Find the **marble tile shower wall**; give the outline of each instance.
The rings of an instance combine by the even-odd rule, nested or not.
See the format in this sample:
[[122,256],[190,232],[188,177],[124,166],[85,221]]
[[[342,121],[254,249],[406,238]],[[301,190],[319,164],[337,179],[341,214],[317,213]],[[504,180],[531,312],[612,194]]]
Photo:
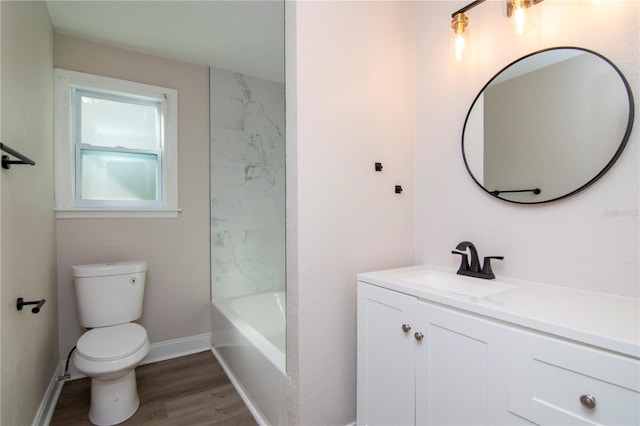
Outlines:
[[210,81],[211,141],[210,157],[211,177],[211,236],[212,298],[224,298],[285,289],[285,202],[284,85],[222,70],[211,69]]

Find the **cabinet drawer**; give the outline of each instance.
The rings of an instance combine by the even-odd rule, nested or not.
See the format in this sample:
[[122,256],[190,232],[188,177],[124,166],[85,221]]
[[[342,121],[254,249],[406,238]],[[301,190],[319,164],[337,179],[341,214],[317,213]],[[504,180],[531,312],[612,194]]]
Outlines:
[[509,337],[509,410],[513,413],[538,424],[597,424],[636,425],[640,424],[640,361],[561,340],[516,330],[512,330]]

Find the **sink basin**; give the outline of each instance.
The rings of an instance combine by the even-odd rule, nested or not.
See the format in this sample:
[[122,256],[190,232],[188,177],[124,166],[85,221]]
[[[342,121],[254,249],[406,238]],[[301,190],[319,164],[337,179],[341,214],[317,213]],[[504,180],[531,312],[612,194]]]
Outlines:
[[514,286],[493,280],[487,280],[430,270],[403,277],[406,281],[454,294],[462,295],[475,298],[482,298],[512,289]]

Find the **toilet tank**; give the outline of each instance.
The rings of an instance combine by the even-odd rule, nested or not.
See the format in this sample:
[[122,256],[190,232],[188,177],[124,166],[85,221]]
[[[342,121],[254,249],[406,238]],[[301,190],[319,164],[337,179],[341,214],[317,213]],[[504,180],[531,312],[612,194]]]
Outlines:
[[81,325],[86,328],[102,327],[130,322],[141,318],[147,265],[146,261],[130,261],[99,264],[81,265],[72,266],[77,307]]

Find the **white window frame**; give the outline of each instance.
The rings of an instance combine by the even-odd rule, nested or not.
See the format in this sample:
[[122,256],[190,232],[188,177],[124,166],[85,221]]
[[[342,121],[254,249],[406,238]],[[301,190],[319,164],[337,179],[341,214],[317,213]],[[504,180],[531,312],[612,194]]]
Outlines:
[[[177,90],[66,70],[54,69],[55,86],[54,103],[54,142],[55,182],[56,218],[176,218],[180,210],[178,206],[178,183]],[[75,129],[72,128],[74,122],[73,89],[128,96],[160,101],[163,107],[163,148],[159,158],[161,164],[158,183],[161,200],[142,202],[81,200],[76,198],[76,164],[79,147],[74,138]],[[105,150],[100,147],[91,147],[100,150]]]

